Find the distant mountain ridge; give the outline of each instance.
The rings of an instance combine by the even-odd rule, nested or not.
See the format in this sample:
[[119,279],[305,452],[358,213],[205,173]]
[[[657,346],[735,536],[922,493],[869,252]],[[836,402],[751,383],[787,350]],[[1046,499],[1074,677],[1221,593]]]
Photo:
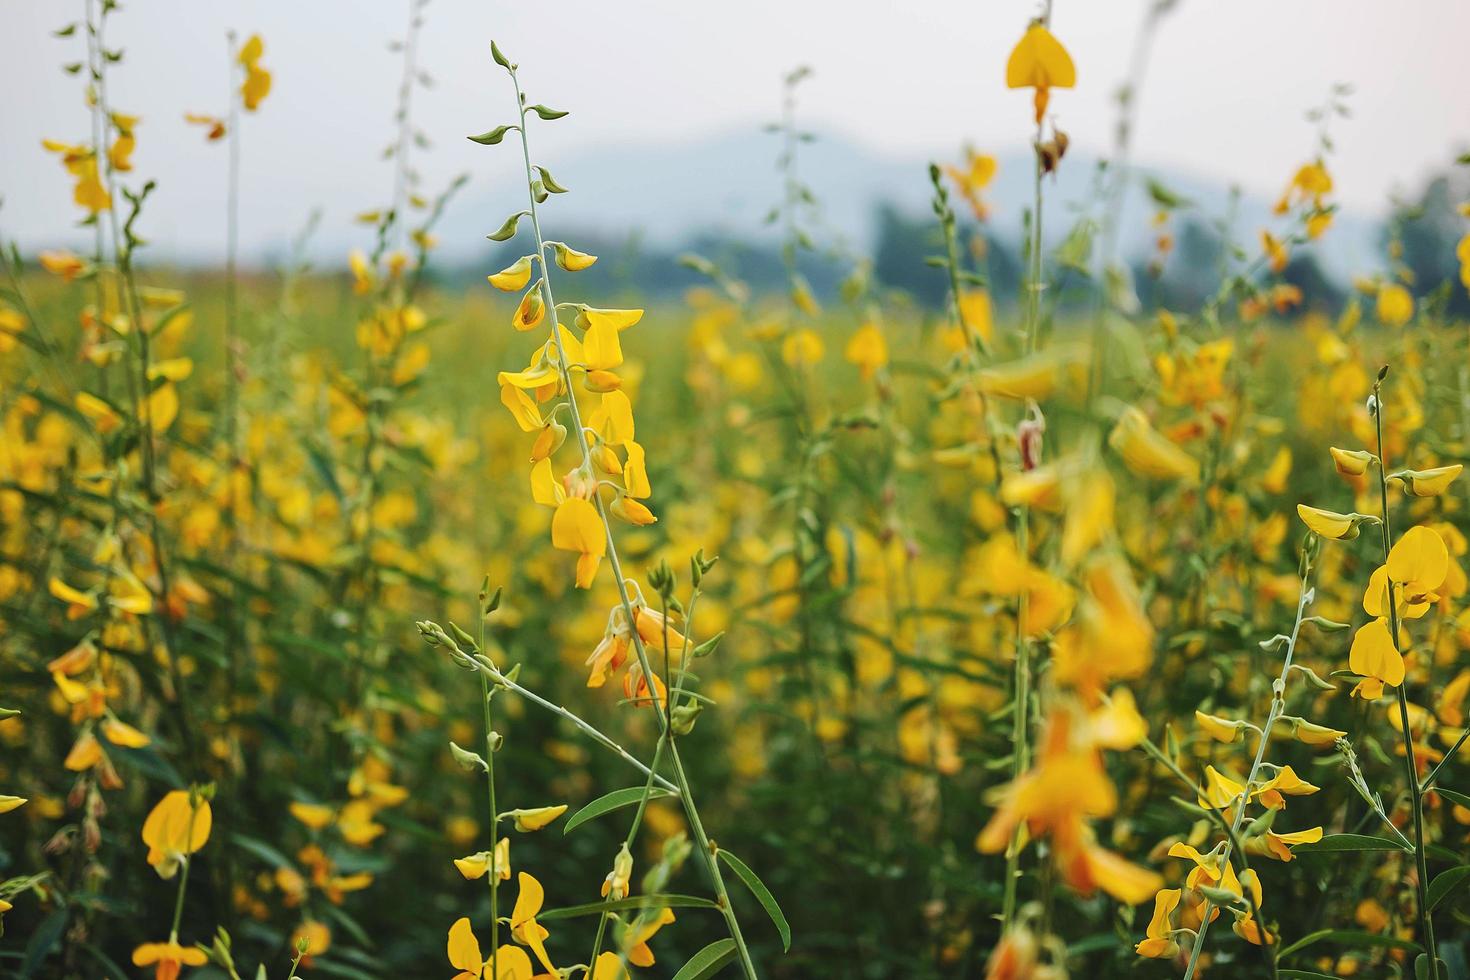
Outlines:
[[[718,235],[756,243],[774,236],[763,220],[782,193],[775,164],[778,138],[754,128],[748,132],[727,132],[691,142],[650,147],[644,143],[608,144],[566,155],[553,168],[558,180],[575,192],[554,200],[556,225],[609,239],[638,234],[649,244],[671,249],[697,236]],[[878,208],[885,203],[914,218],[929,214],[930,187],[927,172],[930,156],[892,156],[839,134],[819,133],[815,141],[800,145],[798,172],[818,197],[824,229],[862,251],[872,247]],[[1368,217],[1339,212],[1329,233],[1314,247],[1325,270],[1340,279],[1379,265],[1381,223]],[[1019,240],[1021,220],[1032,194],[1031,151],[1019,149],[998,154],[998,172],[987,193],[992,232],[1005,241]],[[1048,177],[1048,241],[1059,241],[1071,226],[1079,208],[1093,197],[1099,157],[1073,148],[1056,177]],[[449,243],[479,240],[498,218],[523,206],[523,189],[509,188],[469,199],[469,205],[451,209],[441,229],[451,259],[463,259]],[[1208,178],[1145,168],[1134,176],[1148,174],[1191,203],[1186,212],[1209,224],[1225,216],[1230,207],[1230,186]],[[1122,251],[1129,256],[1146,251],[1151,238],[1148,204],[1141,179],[1136,179],[1124,210]],[[1255,250],[1261,229],[1276,224],[1268,198],[1242,193],[1234,218],[1234,238]],[[957,150],[936,158],[942,163],[957,159]]]

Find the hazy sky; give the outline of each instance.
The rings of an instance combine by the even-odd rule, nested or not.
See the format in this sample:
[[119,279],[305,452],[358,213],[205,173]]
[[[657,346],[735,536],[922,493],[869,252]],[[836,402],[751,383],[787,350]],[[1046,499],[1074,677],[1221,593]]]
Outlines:
[[[542,4],[432,0],[422,36],[422,61],[438,84],[417,94],[416,117],[437,145],[418,159],[429,187],[469,169],[481,193],[513,177],[512,158],[462,139],[509,119],[513,97],[487,52],[491,36],[518,62],[532,99],[573,111],[536,134],[542,161],[612,143],[649,146],[651,167],[662,144],[757,128],[777,112],[780,73],[803,62],[816,70],[801,94],[804,121],[894,155],[952,154],[963,141],[1004,151],[1025,144],[1030,95],[1002,87],[1004,58],[1038,5],[1030,0],[841,0],[742,0],[730,3],[611,0],[563,0]],[[1333,169],[1345,208],[1378,213],[1394,188],[1407,189],[1470,144],[1470,108],[1463,71],[1470,6],[1465,0],[1182,0],[1161,26],[1142,99],[1136,159],[1274,195],[1316,139],[1304,115],[1336,81],[1352,83],[1354,117],[1337,125]],[[405,29],[407,0],[259,0],[232,4],[194,0],[125,0],[110,39],[127,48],[127,60],[110,74],[114,105],[141,115],[136,175],[159,177],[162,189],[146,230],[164,250],[211,255],[222,236],[223,151],[181,120],[185,111],[220,111],[226,97],[225,31],[262,32],[276,89],[259,114],[244,122],[244,241],[252,252],[288,237],[314,205],[323,208],[327,227],[344,233],[352,215],[387,198],[391,170],[375,155],[389,139],[400,61],[386,46]],[[83,0],[0,0],[0,197],[0,234],[32,247],[72,239],[67,178],[40,138],[83,139],[88,131],[78,80],[58,67],[82,57],[82,37],[54,41],[48,33],[80,12]],[[1053,94],[1052,110],[1079,147],[1104,153],[1112,137],[1113,101],[1145,6],[1138,0],[1056,0],[1052,26],[1077,61],[1079,88]]]

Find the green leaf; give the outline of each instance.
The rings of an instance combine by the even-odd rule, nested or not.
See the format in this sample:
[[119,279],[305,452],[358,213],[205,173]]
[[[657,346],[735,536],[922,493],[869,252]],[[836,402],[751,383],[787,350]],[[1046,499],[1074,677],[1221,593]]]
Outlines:
[[1433,878],[1427,889],[1427,908],[1432,911],[1455,891],[1466,883],[1470,878],[1470,865],[1461,865],[1442,872]]
[[737,957],[737,948],[733,939],[725,938],[712,943],[695,954],[684,964],[674,976],[674,980],[703,980],[713,975]]
[[73,36],[77,29],[77,23],[73,22],[63,27],[52,32],[52,36],[58,38],[63,38]]
[[[1414,969],[1416,980],[1429,980],[1430,974],[1430,960],[1427,953],[1421,953],[1415,960]],[[1447,965],[1443,959],[1437,959],[1439,969],[1435,975],[1439,977],[1446,977],[1450,976]]]
[[505,241],[514,236],[517,230],[519,220],[530,213],[526,211],[520,211],[510,216],[497,231],[487,236],[489,240],[500,242]]
[[1316,842],[1297,845],[1293,850],[1295,854],[1308,853],[1332,853],[1356,851],[1407,851],[1399,842],[1386,838],[1367,835],[1349,834],[1336,834],[1326,836]]
[[560,908],[542,912],[537,915],[538,922],[634,909],[657,908],[719,908],[715,902],[701,897],[685,895],[655,893],[612,901],[601,901]]
[[567,111],[555,110],[540,104],[529,107],[529,111],[535,112],[542,120],[553,120],[561,118],[569,114]]
[[495,41],[491,41],[491,51],[493,60],[499,65],[507,70],[511,69],[511,64],[498,47]]
[[752,893],[761,903],[772,920],[781,936],[784,951],[789,951],[791,942],[791,929],[775,898],[753,870],[731,852],[722,849],[717,851],[717,856],[732,868]]
[[1390,936],[1355,930],[1324,929],[1314,932],[1279,950],[1278,957],[1283,958],[1308,946],[1324,940],[1351,946],[1375,946],[1400,949],[1417,952],[1423,949],[1416,943]]
[[479,135],[468,136],[468,140],[484,145],[494,145],[499,144],[510,130],[518,128],[513,125],[503,125]]
[[1337,980],[1337,978],[1321,973],[1309,971],[1287,970],[1280,970],[1277,976],[1283,980]]
[[237,833],[230,836],[235,845],[259,858],[274,867],[279,868],[294,868],[292,862],[283,854],[271,845],[256,838]]
[[1470,808],[1470,797],[1465,794],[1443,788],[1436,786],[1433,791],[1451,802],[1464,807]]
[[[640,801],[644,795],[645,787],[639,786],[612,791],[588,803],[573,814],[564,825],[563,834],[568,834],[583,823]],[[673,795],[666,790],[655,786],[649,793],[649,799]]]

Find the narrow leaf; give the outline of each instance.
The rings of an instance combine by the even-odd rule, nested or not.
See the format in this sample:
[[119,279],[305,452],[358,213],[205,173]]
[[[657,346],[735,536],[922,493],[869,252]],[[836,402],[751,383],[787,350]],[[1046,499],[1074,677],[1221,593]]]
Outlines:
[[1427,890],[1427,908],[1432,911],[1455,891],[1466,883],[1470,878],[1470,865],[1462,865],[1442,872],[1433,878]]
[[[639,802],[643,796],[646,787],[638,786],[613,791],[590,802],[581,808],[568,819],[563,828],[564,836],[582,824],[605,814]],[[654,786],[649,794],[650,798],[657,798],[672,795],[667,790]]]
[[1366,835],[1350,834],[1337,834],[1326,836],[1316,842],[1297,845],[1293,850],[1295,854],[1308,853],[1331,853],[1355,851],[1402,851],[1406,850],[1400,843],[1387,838]]
[[789,924],[773,895],[756,874],[740,859],[728,851],[722,849],[717,852],[719,858],[732,868],[762,905],[780,933],[783,944],[783,950],[790,951],[791,933]]
[[701,897],[675,894],[656,893],[613,901],[598,901],[539,912],[536,918],[540,921],[570,918],[632,909],[659,908],[719,908],[715,902]]
[[698,952],[686,962],[674,976],[674,980],[703,980],[714,975],[721,969],[735,959],[737,955],[736,945],[733,939],[725,938],[712,943]]

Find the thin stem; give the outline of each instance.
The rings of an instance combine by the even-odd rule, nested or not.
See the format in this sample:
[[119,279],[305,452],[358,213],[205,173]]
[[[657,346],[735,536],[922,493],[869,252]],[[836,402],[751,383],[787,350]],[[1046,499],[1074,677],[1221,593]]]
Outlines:
[[[586,471],[592,472],[591,450],[587,443],[556,315],[557,306],[552,291],[547,249],[539,222],[527,133],[527,109],[516,72],[513,67],[509,72],[514,86],[519,117],[519,131],[529,203],[529,212],[536,241],[536,252],[541,268],[541,286],[545,307],[552,312],[552,336],[558,355],[558,366],[566,392],[575,436]],[[705,868],[712,881],[716,896],[747,980],[756,980],[757,974],[729,899],[713,848],[705,832],[694,802],[688,779],[675,745],[670,743],[670,754],[679,795]],[[636,624],[635,614],[613,535],[606,506],[599,491],[592,496],[604,527],[608,557],[639,664],[652,693],[655,674]],[[669,732],[670,722],[664,706],[652,695],[650,699],[662,736]]]
[[[1299,599],[1293,627],[1287,643],[1280,673],[1273,687],[1273,696],[1266,723],[1262,726],[1256,753],[1233,818],[1229,826],[1224,859],[1229,859],[1237,840],[1250,796],[1250,788],[1259,774],[1274,726],[1285,710],[1285,693],[1306,609],[1314,599],[1314,591],[1310,586],[1312,566],[1309,562],[1303,571],[1299,593]],[[1201,923],[1183,980],[1192,980],[1200,957],[1216,905],[1207,898]],[[1265,924],[1256,919],[1264,947],[1271,946]],[[1272,958],[1274,971],[1274,956],[1268,952],[1268,957]]]
[[1445,754],[1420,784],[1421,793],[1429,791],[1434,784],[1440,771],[1455,755],[1470,735],[1470,728],[1466,728],[1460,735],[1454,744]]
[[[490,864],[489,877],[491,920],[491,976],[499,978],[498,961],[499,940],[498,891],[500,879],[497,848],[498,824],[494,768],[495,747],[492,743],[493,727],[492,692],[488,673],[480,672],[485,748],[486,773],[490,836]],[[478,643],[482,654],[486,649],[486,625],[487,611],[485,605],[486,596],[483,589],[477,600],[478,620]]]
[[[1424,836],[1423,795],[1418,776],[1411,720],[1406,691],[1407,677],[1395,688],[1405,753],[1405,774],[1409,790],[1413,823],[1414,852],[1417,875],[1417,895],[1416,910],[1419,928],[1429,959],[1429,980],[1439,980],[1439,961],[1428,900],[1428,875]],[[1381,509],[1381,537],[1384,562],[1388,562],[1392,547],[1392,536],[1388,498],[1387,469],[1382,431],[1383,404],[1381,390],[1383,375],[1383,371],[1373,385],[1373,404]],[[1386,604],[1388,608],[1390,632],[1395,650],[1402,656],[1400,645],[1400,627],[1395,595],[1395,585],[1390,578],[1386,583]]]

